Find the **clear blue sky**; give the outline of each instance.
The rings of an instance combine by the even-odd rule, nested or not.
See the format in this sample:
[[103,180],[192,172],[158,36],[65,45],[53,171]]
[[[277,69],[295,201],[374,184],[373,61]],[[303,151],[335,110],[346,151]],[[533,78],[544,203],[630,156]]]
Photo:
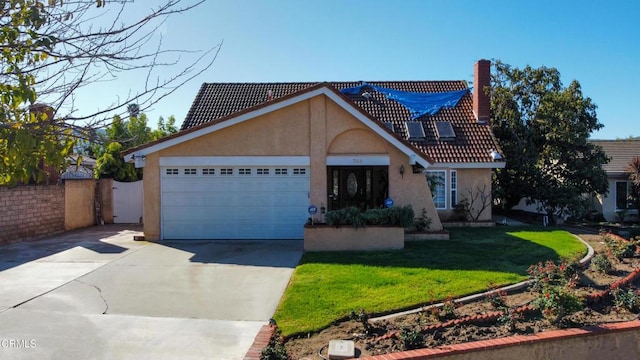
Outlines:
[[[640,84],[640,32],[640,1],[453,1],[301,0],[210,0],[188,13],[170,18],[162,27],[164,46],[172,48],[207,49],[224,39],[224,44],[213,67],[178,91],[163,100],[147,113],[153,126],[159,116],[175,115],[179,124],[183,120],[202,82],[255,82],[365,80],[472,80],[474,62],[480,58],[499,59],[514,66],[549,66],[559,69],[565,86],[575,79],[581,83],[584,93],[598,105],[598,118],[605,127],[591,138],[611,139],[640,135],[640,118],[638,111]],[[133,77],[108,84],[110,91],[123,96],[137,88]],[[81,94],[81,109],[98,107],[103,98]],[[140,0],[134,5],[143,10],[150,5]]]

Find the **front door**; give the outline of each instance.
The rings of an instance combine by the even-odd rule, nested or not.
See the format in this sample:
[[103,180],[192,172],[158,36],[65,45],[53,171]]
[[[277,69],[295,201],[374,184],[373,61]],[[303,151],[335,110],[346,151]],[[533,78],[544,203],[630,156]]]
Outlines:
[[328,182],[329,210],[334,210],[354,206],[364,209],[382,207],[386,198],[388,197],[388,166],[330,166],[328,169]]

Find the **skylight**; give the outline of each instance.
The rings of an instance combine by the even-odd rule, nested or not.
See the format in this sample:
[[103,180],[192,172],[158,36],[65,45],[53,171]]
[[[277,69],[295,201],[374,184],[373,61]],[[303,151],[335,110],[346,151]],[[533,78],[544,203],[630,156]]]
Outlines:
[[384,126],[390,130],[390,131],[395,132],[395,127],[393,123],[389,122],[383,122]]
[[424,140],[425,138],[425,133],[421,122],[405,122],[406,125],[410,140]]
[[436,127],[436,131],[438,136],[438,139],[443,140],[450,140],[455,139],[455,133],[452,126],[451,122],[447,121],[436,121],[435,123]]

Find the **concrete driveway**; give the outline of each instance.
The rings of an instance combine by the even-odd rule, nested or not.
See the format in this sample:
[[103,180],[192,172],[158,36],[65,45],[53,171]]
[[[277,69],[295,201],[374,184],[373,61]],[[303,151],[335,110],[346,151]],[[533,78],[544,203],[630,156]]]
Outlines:
[[173,242],[153,243],[133,241],[133,235],[141,235],[140,228],[111,225],[70,232],[43,240],[0,247],[0,358],[23,359],[118,359],[122,358],[149,359],[242,359],[260,328],[273,314],[292,273],[302,254],[302,241],[247,241]]

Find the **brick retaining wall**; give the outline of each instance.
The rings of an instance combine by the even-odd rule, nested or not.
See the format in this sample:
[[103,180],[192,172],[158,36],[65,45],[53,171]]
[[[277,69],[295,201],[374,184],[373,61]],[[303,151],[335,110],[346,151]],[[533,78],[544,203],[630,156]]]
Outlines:
[[11,188],[0,187],[0,244],[13,242],[63,231],[65,227],[65,196],[64,185],[30,185]]

